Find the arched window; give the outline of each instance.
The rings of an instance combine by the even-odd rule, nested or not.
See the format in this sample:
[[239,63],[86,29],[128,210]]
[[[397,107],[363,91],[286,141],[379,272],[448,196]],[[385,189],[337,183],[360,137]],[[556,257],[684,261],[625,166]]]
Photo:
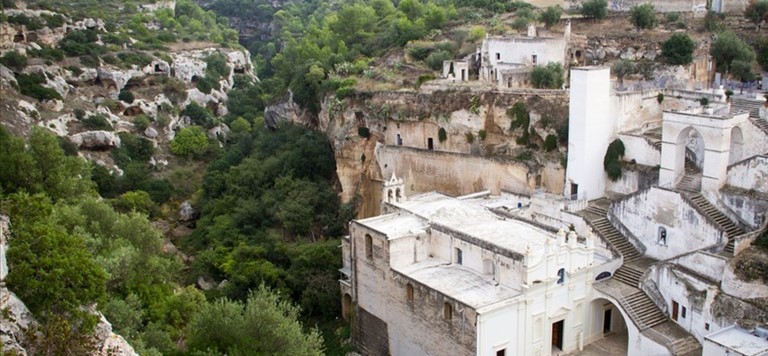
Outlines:
[[445,320],[451,320],[452,318],[452,307],[450,303],[446,302],[445,302],[443,306],[443,316]]
[[413,302],[414,298],[414,290],[413,286],[409,283],[407,284],[406,285],[406,296],[407,300],[409,303]]
[[372,258],[373,256],[372,243],[372,237],[368,234],[366,234],[365,237],[365,249],[366,257],[368,258]]
[[667,246],[667,232],[665,228],[663,227],[658,227],[658,244]]
[[565,280],[565,270],[566,269],[562,268],[558,270],[557,275],[558,277],[557,284],[563,284]]
[[401,200],[401,192],[399,188],[398,189],[397,187],[395,196],[396,198],[396,202],[400,202]]
[[456,262],[454,263],[461,265],[463,264],[463,252],[461,249],[457,248],[455,249],[456,257]]
[[390,203],[392,202],[393,198],[393,192],[390,188],[387,193],[387,202]]

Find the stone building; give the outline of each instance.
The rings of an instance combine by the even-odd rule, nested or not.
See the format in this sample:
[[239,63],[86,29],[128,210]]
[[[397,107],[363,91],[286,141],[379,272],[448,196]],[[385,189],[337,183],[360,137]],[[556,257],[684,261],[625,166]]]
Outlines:
[[[608,68],[574,68],[571,77],[568,165],[562,196],[536,189],[529,195],[508,188],[486,187],[489,191],[453,198],[437,193],[414,193],[412,184],[394,176],[383,184],[381,216],[351,222],[350,235],[343,242],[342,294],[345,317],[354,319],[353,342],[360,352],[373,355],[472,354],[486,355],[593,354],[601,350],[630,355],[764,354],[768,318],[766,278],[749,273],[745,266],[766,265],[766,254],[752,244],[768,227],[768,122],[759,115],[766,106],[762,96],[725,98],[722,88],[708,91],[664,90],[612,92]],[[624,148],[619,179],[608,179],[601,161],[610,142],[620,141]],[[393,161],[389,172],[399,169]]]

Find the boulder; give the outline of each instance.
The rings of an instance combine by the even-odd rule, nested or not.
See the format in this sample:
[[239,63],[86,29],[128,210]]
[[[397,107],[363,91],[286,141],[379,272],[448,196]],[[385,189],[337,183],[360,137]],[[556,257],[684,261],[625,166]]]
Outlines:
[[113,333],[111,324],[106,319],[103,314],[99,313],[100,318],[99,322],[95,327],[93,334],[93,338],[96,345],[101,345],[96,355],[111,356],[129,356],[138,355],[130,344],[121,336]]
[[157,130],[151,127],[149,127],[144,130],[144,135],[149,138],[153,139],[157,137],[158,135],[158,134]]
[[8,68],[0,64],[0,88],[8,88],[18,86],[18,83],[12,71]]
[[3,286],[0,286],[0,309],[4,313],[0,320],[0,341],[3,346],[3,352],[15,352],[19,355],[28,355],[22,345],[25,338],[25,330],[35,326],[36,323],[33,316],[21,300],[13,293]]
[[226,138],[230,132],[230,130],[228,126],[224,124],[221,124],[216,126],[209,130],[208,131],[208,137],[214,139],[221,140],[226,139]]
[[195,220],[196,216],[196,212],[189,201],[186,201],[181,204],[180,209],[178,214],[179,216],[179,221],[185,221],[183,222]]
[[50,111],[56,112],[60,112],[64,107],[64,105],[62,101],[57,99],[52,99],[54,100],[45,100],[42,104],[43,108]]
[[70,139],[74,144],[81,148],[88,149],[109,149],[113,147],[120,147],[121,143],[119,136],[113,132],[100,130],[95,131],[88,131],[76,134],[71,136]]

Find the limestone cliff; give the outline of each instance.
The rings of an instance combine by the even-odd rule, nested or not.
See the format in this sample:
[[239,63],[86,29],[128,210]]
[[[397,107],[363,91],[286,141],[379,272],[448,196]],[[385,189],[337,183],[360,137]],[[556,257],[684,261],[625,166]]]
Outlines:
[[[436,190],[456,195],[487,189],[494,191],[506,190],[527,193],[538,187],[561,193],[564,170],[560,163],[566,148],[557,147],[548,152],[541,147],[548,135],[557,136],[567,121],[567,93],[560,91],[475,92],[455,90],[419,91],[401,90],[396,91],[362,92],[340,99],[335,96],[325,97],[318,118],[314,119],[288,98],[265,109],[265,122],[272,127],[285,120],[314,128],[326,133],[333,146],[343,202],[359,197],[365,197],[360,206],[359,216],[377,215],[382,180],[394,173],[406,179],[406,192]],[[513,118],[506,112],[517,102],[524,103],[530,115],[530,125],[525,128],[510,129]],[[468,169],[477,174],[458,174]]]

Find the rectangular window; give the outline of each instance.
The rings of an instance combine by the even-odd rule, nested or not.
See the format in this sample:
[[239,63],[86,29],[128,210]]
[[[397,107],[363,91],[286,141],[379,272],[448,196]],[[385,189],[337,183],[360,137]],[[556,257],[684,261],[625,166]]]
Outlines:
[[496,352],[496,356],[506,356],[506,349],[502,349],[497,351]]
[[710,329],[710,325],[709,323],[705,323],[705,330],[709,331]]
[[496,53],[496,60],[500,60],[500,53]]
[[686,307],[683,306],[681,312],[681,316],[682,318],[686,318],[686,314],[687,310]]
[[461,249],[457,248],[456,249],[456,264],[462,265],[463,263],[463,253]]

